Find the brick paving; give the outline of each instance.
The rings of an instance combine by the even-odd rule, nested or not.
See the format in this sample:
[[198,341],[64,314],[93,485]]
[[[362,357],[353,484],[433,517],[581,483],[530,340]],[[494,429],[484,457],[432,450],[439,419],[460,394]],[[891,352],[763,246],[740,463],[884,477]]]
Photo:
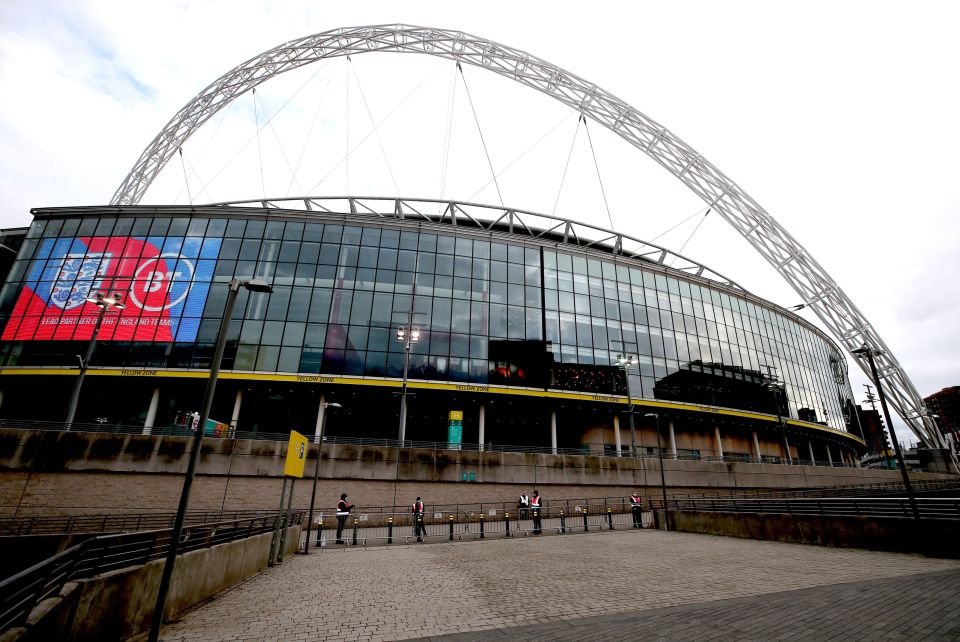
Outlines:
[[[960,637],[960,561],[851,549],[841,549],[648,530],[625,531],[375,548],[337,548],[294,557],[189,612],[162,630],[163,640],[395,640],[459,634],[466,639],[636,639],[642,637],[690,639],[857,638],[879,639],[893,631],[893,638]],[[954,600],[950,609],[932,608],[920,597],[943,594]]]

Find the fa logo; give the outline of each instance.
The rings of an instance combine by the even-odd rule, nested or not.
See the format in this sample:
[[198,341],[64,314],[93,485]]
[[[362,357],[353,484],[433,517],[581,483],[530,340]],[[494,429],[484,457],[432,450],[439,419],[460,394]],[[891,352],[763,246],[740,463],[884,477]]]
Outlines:
[[298,458],[300,459],[304,459],[305,449],[305,444],[301,442],[298,446]]

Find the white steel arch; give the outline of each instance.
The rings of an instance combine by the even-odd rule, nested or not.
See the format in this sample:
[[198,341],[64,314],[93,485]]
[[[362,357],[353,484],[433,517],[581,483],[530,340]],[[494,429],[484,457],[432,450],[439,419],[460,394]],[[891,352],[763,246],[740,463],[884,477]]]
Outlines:
[[405,25],[383,25],[336,29],[294,40],[255,56],[221,76],[183,107],[148,145],[111,200],[113,205],[137,204],[160,170],[196,129],[234,99],[272,77],[319,60],[377,51],[431,55],[483,68],[551,96],[619,135],[674,175],[739,232],[790,284],[869,377],[869,366],[865,356],[851,353],[865,344],[874,350],[879,373],[894,409],[928,447],[947,446],[917,390],[872,325],[821,266],[779,223],[741,188],[669,130],[605,90],[569,72],[525,52],[461,32]]

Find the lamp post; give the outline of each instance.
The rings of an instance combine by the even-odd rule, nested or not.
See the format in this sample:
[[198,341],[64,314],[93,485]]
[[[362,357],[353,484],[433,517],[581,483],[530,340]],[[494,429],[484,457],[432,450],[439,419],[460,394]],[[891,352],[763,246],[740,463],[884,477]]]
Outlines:
[[320,405],[324,408],[324,412],[321,424],[318,442],[318,450],[309,512],[306,533],[306,540],[304,548],[304,554],[309,554],[310,538],[310,533],[314,511],[316,490],[319,475],[320,459],[325,428],[327,417],[327,409],[332,408],[341,408],[341,404],[334,402],[324,402]]
[[668,514],[667,499],[665,481],[664,462],[662,454],[662,450],[659,419],[658,413],[647,413],[644,418],[653,418],[655,421],[657,437],[658,453],[660,468],[661,483],[664,511],[664,531],[668,530]]
[[911,507],[915,519],[919,521],[920,517],[913,490],[906,469],[901,450],[889,412],[886,400],[877,370],[874,358],[874,350],[866,345],[851,352],[856,355],[866,355],[871,370],[872,378],[878,394],[886,423],[890,433],[898,463]]
[[81,390],[87,369],[94,353],[98,336],[105,316],[108,310],[113,309],[121,310],[126,307],[122,304],[122,294],[118,292],[113,292],[108,295],[98,292],[93,296],[86,298],[87,302],[95,304],[100,308],[90,341],[83,357],[77,356],[80,360],[80,370],[69,401],[65,422],[65,431],[71,430],[78,404]]
[[623,354],[618,354],[616,359],[619,366],[624,369],[628,400],[628,418],[631,437],[631,452],[634,460],[637,456],[633,405],[630,382],[629,368],[634,365],[635,361],[634,356]]
[[209,416],[227,336],[230,321],[237,296],[241,286],[252,292],[271,293],[273,288],[263,280],[255,279],[244,281],[235,278],[229,282],[229,291],[220,325],[209,377],[202,405],[181,495],[160,583],[149,634],[149,642],[157,642],[163,619],[165,603],[175,563],[190,493],[207,421]]
[[405,434],[407,414],[407,393],[408,373],[411,345],[419,342],[420,334],[419,328],[413,326],[412,319],[414,315],[412,305],[408,315],[408,320],[406,326],[401,325],[397,328],[396,335],[397,342],[403,344],[404,354],[404,363],[401,398],[401,404],[398,435],[398,439],[401,448],[405,439]]

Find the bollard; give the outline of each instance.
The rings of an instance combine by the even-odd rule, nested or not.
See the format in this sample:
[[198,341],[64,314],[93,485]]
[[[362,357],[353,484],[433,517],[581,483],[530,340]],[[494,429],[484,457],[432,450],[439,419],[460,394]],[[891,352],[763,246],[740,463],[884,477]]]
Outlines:
[[451,514],[449,517],[449,540],[452,541],[454,536],[454,516]]
[[357,546],[358,524],[358,519],[359,518],[355,517],[353,526],[352,541],[352,545]]
[[318,521],[317,536],[315,546],[322,546],[323,519],[322,518]]
[[588,510],[586,506],[585,505],[583,512],[583,520],[584,530],[586,533],[589,529],[588,524]]
[[480,518],[480,539],[484,539],[485,538],[484,527],[484,516],[482,512],[481,512],[479,516]]
[[608,507],[607,509],[608,521],[609,530],[614,530],[614,528],[612,516],[612,509]]
[[388,518],[388,544],[392,544],[393,521],[393,517],[392,516]]
[[510,529],[510,523],[509,512],[505,512],[505,529],[506,537],[510,537],[511,536]]
[[561,508],[560,515],[560,530],[561,534],[565,533],[565,517],[564,512]]

